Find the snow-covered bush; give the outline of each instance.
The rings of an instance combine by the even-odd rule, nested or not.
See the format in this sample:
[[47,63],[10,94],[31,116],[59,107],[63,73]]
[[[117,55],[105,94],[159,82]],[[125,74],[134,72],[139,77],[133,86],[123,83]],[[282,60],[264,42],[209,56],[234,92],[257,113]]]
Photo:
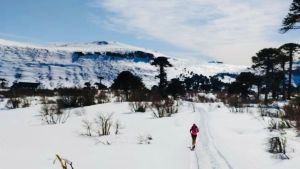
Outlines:
[[277,154],[279,153],[283,155],[282,157],[287,158],[289,157],[286,154],[286,148],[287,142],[286,138],[274,137],[273,137],[269,139],[269,152],[272,153]]
[[275,108],[268,106],[260,104],[258,106],[258,111],[262,117],[267,117],[278,118],[282,118],[286,115],[284,115],[285,113],[279,109],[277,108]]
[[151,110],[152,109],[154,116],[158,118],[165,117],[169,117],[173,114],[174,114],[178,112],[178,105],[176,101],[172,98],[168,98],[161,100],[157,101],[153,101],[150,105]]
[[279,120],[275,120],[273,119],[269,121],[269,125],[268,127],[271,132],[274,130],[278,130],[287,128],[291,128],[292,126],[291,122],[288,120],[281,119]]
[[129,105],[132,111],[135,112],[145,112],[148,106],[148,103],[146,102],[130,102]]

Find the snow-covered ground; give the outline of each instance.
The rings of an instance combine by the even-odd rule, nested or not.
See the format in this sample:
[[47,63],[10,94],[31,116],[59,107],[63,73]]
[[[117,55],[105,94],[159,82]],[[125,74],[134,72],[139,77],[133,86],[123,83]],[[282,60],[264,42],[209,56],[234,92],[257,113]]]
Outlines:
[[[244,113],[240,114],[232,113],[220,103],[198,103],[182,102],[178,113],[168,118],[154,119],[151,111],[144,113],[132,113],[127,103],[110,103],[74,109],[71,110],[71,116],[65,124],[51,125],[43,125],[39,117],[40,105],[34,105],[28,108],[10,110],[0,109],[0,169],[18,169],[22,168],[35,169],[60,169],[58,162],[53,164],[56,153],[73,162],[74,168],[79,169],[154,169],[295,169],[299,168],[300,152],[300,139],[291,132],[289,136],[293,141],[288,152],[291,159],[287,160],[276,159],[273,155],[267,152],[267,142],[270,134],[261,118],[254,113]],[[81,120],[88,120],[93,121],[98,113],[113,113],[113,120],[121,123],[122,128],[118,135],[114,135],[114,126],[110,136],[96,137],[89,137],[80,135],[85,132]],[[191,139],[189,133],[189,129],[194,122],[201,128],[195,151],[190,151]],[[149,135],[153,140],[144,141]],[[0,106],[5,105],[1,102]]]

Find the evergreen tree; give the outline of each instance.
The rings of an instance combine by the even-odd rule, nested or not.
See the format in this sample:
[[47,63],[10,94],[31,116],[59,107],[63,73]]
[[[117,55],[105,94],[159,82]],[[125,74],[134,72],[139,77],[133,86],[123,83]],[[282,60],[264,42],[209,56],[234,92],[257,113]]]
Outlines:
[[283,54],[287,57],[288,57],[289,62],[288,77],[288,99],[290,99],[292,86],[292,74],[293,60],[295,53],[299,51],[300,47],[300,45],[298,44],[292,43],[288,43],[283,45],[279,48],[282,53]]
[[95,84],[98,88],[98,90],[103,90],[107,89],[107,85],[106,87],[103,83],[102,85],[102,80],[105,78],[101,76],[97,76],[97,77],[99,80],[100,81],[95,83]]
[[87,89],[91,89],[91,83],[89,82],[85,82],[84,85],[85,87],[83,88]]
[[254,85],[258,86],[257,87],[257,91],[256,100],[259,101],[260,93],[261,95],[261,90],[263,83],[263,77],[259,75],[255,75],[253,81],[254,79]]
[[295,29],[300,29],[300,26],[298,25],[296,25],[300,23],[300,0],[293,0],[293,1],[290,7],[289,12],[285,18],[283,19],[282,28],[279,30],[283,33],[285,33],[290,30]]
[[281,68],[282,73],[281,71],[282,76],[281,74],[282,80],[281,78],[282,84],[281,84],[282,86],[282,99],[285,100],[286,100],[286,71],[287,73],[286,68],[286,64],[289,60],[289,58],[279,47],[280,52],[277,59],[278,59],[279,64]]
[[165,89],[167,85],[167,75],[165,71],[165,67],[171,67],[173,66],[169,63],[168,58],[164,57],[160,56],[162,57],[159,57],[155,58],[151,64],[151,65],[158,66],[159,68],[159,75],[155,76],[160,79],[159,83],[159,87],[160,93],[163,97],[165,94]]
[[220,79],[214,76],[211,76],[209,79],[210,83],[210,87],[211,91],[215,92],[219,92],[223,90],[226,86],[226,84],[220,80],[218,80]]
[[140,90],[143,90],[145,87],[144,83],[143,83],[141,78],[132,74],[132,73],[128,71],[125,71],[121,72],[113,82],[113,83],[111,86],[112,89],[118,90],[122,90],[125,92],[126,98],[128,101],[129,99],[129,92],[132,92],[132,95],[135,95],[136,92]]
[[167,94],[169,94],[173,96],[173,98],[178,98],[176,97],[181,96],[185,94],[186,93],[185,88],[183,85],[183,82],[178,79],[179,78],[174,78],[173,80],[172,78],[169,84],[166,89]]
[[256,77],[253,73],[249,72],[242,72],[237,76],[236,81],[230,84],[228,89],[228,93],[235,94],[241,94],[242,98],[245,99],[247,98],[250,93],[250,91],[252,87],[252,85],[255,85],[256,83]]
[[265,48],[267,49],[263,49],[256,54],[257,55],[252,57],[253,66],[251,66],[255,69],[261,69],[265,74],[264,78],[265,88],[265,104],[267,104],[268,96],[269,93],[271,88],[272,81],[274,78],[272,77],[276,67],[274,66],[278,65],[278,59],[277,59],[280,53],[278,49],[274,48]]

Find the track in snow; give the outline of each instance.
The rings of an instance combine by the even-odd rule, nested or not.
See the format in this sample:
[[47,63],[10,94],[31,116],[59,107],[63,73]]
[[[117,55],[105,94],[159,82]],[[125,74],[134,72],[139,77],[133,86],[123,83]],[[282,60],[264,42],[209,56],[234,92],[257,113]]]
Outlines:
[[208,116],[209,111],[202,108],[198,105],[197,104],[196,110],[197,114],[196,117],[198,122],[199,130],[200,128],[200,133],[197,139],[197,145],[195,151],[192,153],[190,169],[233,169],[232,165],[230,163],[218,148],[215,144],[214,139],[210,130],[208,123],[209,119],[209,114]]

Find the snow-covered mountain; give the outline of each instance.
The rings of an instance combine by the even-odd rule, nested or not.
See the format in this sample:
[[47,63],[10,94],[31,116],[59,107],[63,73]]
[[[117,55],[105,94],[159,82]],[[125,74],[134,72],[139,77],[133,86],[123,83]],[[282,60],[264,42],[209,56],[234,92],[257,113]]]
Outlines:
[[[92,83],[98,81],[97,76],[105,77],[103,83],[110,84],[120,71],[128,70],[143,78],[148,87],[157,83],[154,75],[157,74],[157,68],[149,64],[156,56],[167,56],[160,53],[156,52],[150,50],[116,42],[99,41],[87,43],[58,44],[44,45],[36,45],[17,42],[0,39],[0,78],[4,78],[8,80],[10,84],[16,80],[21,81],[40,82],[46,87],[53,88],[61,86],[82,86],[84,82],[91,81]],[[168,56],[173,67],[168,68],[168,78],[177,77],[180,73],[187,74],[191,72],[206,75],[213,75],[220,72],[237,73],[247,68],[244,66],[240,66],[212,63],[206,63],[194,60],[181,59]]]

